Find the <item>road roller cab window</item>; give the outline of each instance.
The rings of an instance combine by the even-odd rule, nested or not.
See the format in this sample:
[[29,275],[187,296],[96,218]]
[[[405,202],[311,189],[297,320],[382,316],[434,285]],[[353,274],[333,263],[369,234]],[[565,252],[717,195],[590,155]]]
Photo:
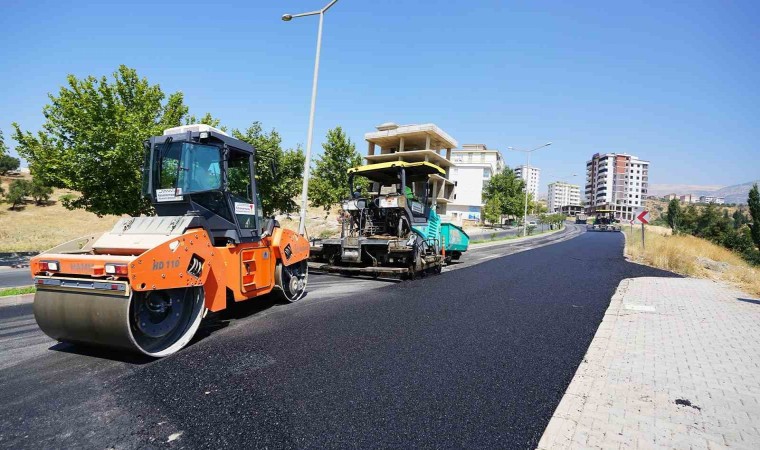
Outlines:
[[241,229],[256,229],[258,224],[262,222],[261,217],[261,208],[257,204],[261,202],[254,203],[253,188],[251,183],[252,177],[252,167],[251,158],[249,154],[232,150],[230,153],[227,166],[227,171],[228,187],[235,210],[235,214],[238,224]]
[[219,147],[211,145],[199,144],[188,142],[171,142],[162,146],[159,156],[158,181],[158,190],[175,189],[176,196],[212,190],[217,190],[221,188],[221,151]]

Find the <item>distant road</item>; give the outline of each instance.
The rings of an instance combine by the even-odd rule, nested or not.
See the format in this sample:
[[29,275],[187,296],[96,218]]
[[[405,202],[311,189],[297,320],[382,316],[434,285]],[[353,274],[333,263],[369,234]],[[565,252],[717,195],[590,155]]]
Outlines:
[[0,288],[23,286],[32,285],[32,279],[31,274],[28,268],[24,268],[20,269],[0,269]]

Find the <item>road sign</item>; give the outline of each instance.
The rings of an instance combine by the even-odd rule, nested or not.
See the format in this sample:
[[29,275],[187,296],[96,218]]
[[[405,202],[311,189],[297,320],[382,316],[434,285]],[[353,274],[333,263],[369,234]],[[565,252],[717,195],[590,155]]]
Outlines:
[[637,209],[635,212],[635,223],[648,224],[649,224],[650,218],[650,213],[648,210],[641,208],[642,209]]

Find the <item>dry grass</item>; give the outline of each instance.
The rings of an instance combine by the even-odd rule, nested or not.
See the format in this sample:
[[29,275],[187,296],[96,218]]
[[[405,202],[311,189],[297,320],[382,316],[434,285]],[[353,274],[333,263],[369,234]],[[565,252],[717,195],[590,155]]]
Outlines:
[[[37,206],[29,202],[22,210],[16,211],[9,209],[10,205],[6,203],[0,204],[0,252],[31,251],[42,251],[64,242],[87,234],[109,230],[120,217],[114,216],[107,216],[100,218],[94,214],[81,210],[70,211],[63,207],[58,200],[60,196],[73,193],[65,190],[55,190],[51,198],[55,203],[48,206]],[[7,192],[8,185],[14,178],[3,177],[0,181]]]
[[[639,227],[634,227],[632,233],[629,227],[623,227],[626,234],[626,254],[631,260],[684,275],[728,282],[753,295],[760,295],[760,269],[750,265],[738,254],[705,240],[691,236],[677,235],[671,235],[665,232],[666,228],[661,227],[647,226],[645,238],[646,249],[641,248],[641,232]],[[699,261],[699,257],[726,264],[725,270],[719,270],[708,268]]]
[[[338,237],[340,234],[340,226],[338,219],[339,207],[334,207],[327,213],[321,208],[309,207],[307,211],[307,224],[306,228],[307,234],[310,239],[317,238],[323,238]],[[296,231],[298,230],[299,222],[299,213],[297,212],[289,216],[281,215],[276,216],[282,227]]]
[[[76,193],[70,191],[56,189],[51,199],[55,202],[48,206],[39,206],[29,203],[20,211],[11,211],[8,204],[0,204],[0,252],[29,251],[42,251],[69,240],[92,233],[110,230],[120,217],[113,216],[98,217],[94,214],[79,210],[68,210],[62,206],[58,200],[63,195]],[[321,208],[310,207],[307,216],[307,233],[309,238],[324,238],[340,236],[340,225],[338,221],[339,207],[335,207],[327,213]],[[279,215],[277,219],[283,227],[293,230],[298,230],[299,217],[297,212],[289,216]],[[7,192],[9,183],[16,178],[2,177],[0,183]],[[474,230],[481,227],[467,225],[467,231]],[[29,175],[23,178],[30,179]]]

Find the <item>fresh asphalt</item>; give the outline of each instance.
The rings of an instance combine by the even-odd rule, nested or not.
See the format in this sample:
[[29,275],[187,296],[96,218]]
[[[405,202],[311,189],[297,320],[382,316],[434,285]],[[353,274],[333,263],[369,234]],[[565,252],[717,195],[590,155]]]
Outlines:
[[31,274],[28,268],[21,268],[17,269],[9,268],[0,268],[0,288],[23,286],[27,286],[32,285],[32,279]]
[[[318,275],[310,276],[310,295],[294,305],[274,305],[264,300],[240,304],[234,311],[209,318],[195,343],[176,355],[157,361],[114,352],[58,344],[31,330],[30,304],[0,309],[0,385],[0,448],[164,448],[273,447],[277,448],[398,447],[534,448],[581,360],[621,279],[633,277],[674,275],[624,261],[621,233],[584,233],[563,242],[556,234],[543,239],[547,246],[504,256],[527,243],[484,247],[464,257],[478,258],[439,275],[411,282],[393,283]],[[21,351],[7,361],[6,345]]]

